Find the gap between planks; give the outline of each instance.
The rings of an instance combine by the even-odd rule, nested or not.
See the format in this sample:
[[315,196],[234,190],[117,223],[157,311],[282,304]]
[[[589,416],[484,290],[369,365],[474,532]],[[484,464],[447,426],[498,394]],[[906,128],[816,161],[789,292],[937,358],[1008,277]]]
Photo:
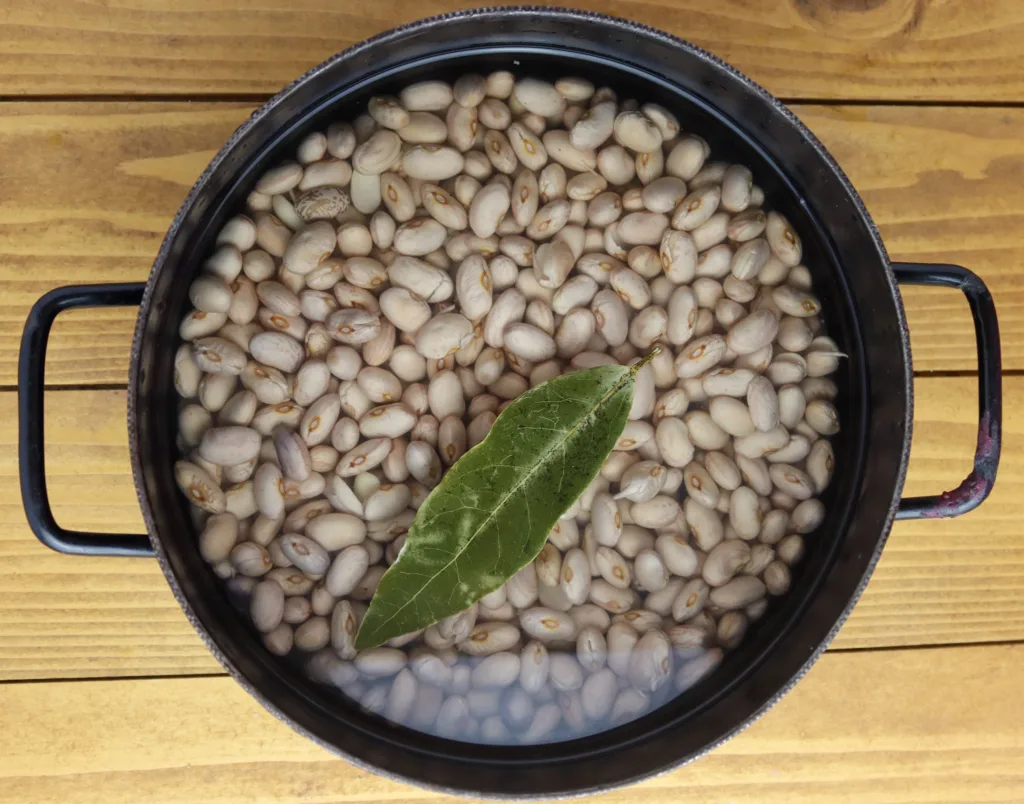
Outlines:
[[[127,383],[72,384],[68,385],[51,383],[43,385],[46,392],[77,391],[122,391],[127,390]],[[976,377],[978,373],[974,370],[962,370],[936,371],[922,370],[913,372],[914,378],[963,378]],[[1024,369],[1007,369],[1002,371],[1002,376],[1007,377],[1024,376]],[[15,392],[19,389],[17,385],[0,385],[0,393],[7,392]]]
[[[83,3],[76,0],[50,0],[44,20],[33,3],[8,2],[0,22],[5,53],[0,68],[0,89],[7,95],[83,94],[190,95],[268,95],[340,50],[417,19],[474,7],[480,0],[396,0],[387,4],[327,4],[312,1],[243,3],[236,0],[194,3],[149,0],[145,3]],[[685,38],[746,73],[781,97],[829,99],[837,93],[862,99],[1015,102],[1024,98],[1024,66],[1019,47],[1022,22],[1017,0],[989,0],[982,5],[941,0],[723,0],[712,4],[698,0],[587,0],[586,9],[615,15]],[[552,0],[551,6],[571,5],[570,0]]]
[[[0,688],[13,685],[72,684],[107,682],[149,681],[178,678],[201,679],[211,679],[229,677],[229,672],[174,672],[113,676],[79,677],[80,678],[59,676],[18,679],[0,679]],[[827,653],[831,655],[848,654],[864,654],[955,649],[975,649],[979,647],[1010,647],[1024,645],[1024,639],[1018,640],[991,641],[981,642],[934,643],[915,645],[895,645],[871,647],[827,647]]]
[[[984,645],[957,651],[890,651],[885,654],[826,654],[784,699],[746,732],[684,769],[586,801],[622,804],[643,800],[660,804],[692,800],[712,804],[746,801],[785,804],[826,800],[881,803],[1020,801],[1024,748],[1024,698],[1018,694],[1024,647]],[[337,760],[274,719],[233,682],[223,678],[138,681],[112,680],[94,684],[0,685],[0,703],[7,727],[0,731],[0,802],[7,804],[132,801],[141,804],[273,801],[290,802],[441,802],[441,795],[400,785]]]
[[[274,97],[276,93],[219,93],[215,93],[121,94],[114,93],[93,95],[83,94],[49,95],[38,94],[32,95],[0,94],[0,104],[11,103],[115,103],[120,102],[143,103],[244,103],[262,105]],[[833,106],[865,107],[924,108],[1020,109],[1024,109],[1024,101],[920,100],[911,99],[893,100],[882,98],[823,98],[780,96],[776,99],[788,106],[826,107]],[[288,86],[283,85],[281,92]]]

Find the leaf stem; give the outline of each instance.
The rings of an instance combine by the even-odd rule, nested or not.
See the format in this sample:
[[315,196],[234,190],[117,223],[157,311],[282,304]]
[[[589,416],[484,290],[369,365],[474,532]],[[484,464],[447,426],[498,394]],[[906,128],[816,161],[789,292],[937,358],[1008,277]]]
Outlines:
[[662,350],[661,345],[655,344],[651,351],[630,368],[630,372],[631,376],[635,377],[641,369],[656,357]]

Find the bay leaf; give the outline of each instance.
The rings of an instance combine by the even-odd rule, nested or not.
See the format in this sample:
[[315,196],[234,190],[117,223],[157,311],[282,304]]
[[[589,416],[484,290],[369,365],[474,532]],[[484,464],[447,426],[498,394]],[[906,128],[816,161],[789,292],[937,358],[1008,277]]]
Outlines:
[[496,420],[486,438],[457,461],[420,507],[397,561],[385,572],[364,616],[355,643],[358,650],[377,646],[392,638],[419,630],[464,609],[499,587],[537,556],[554,524],[594,479],[624,428],[632,402],[636,373],[654,354],[632,367],[602,366],[557,377],[522,394]]

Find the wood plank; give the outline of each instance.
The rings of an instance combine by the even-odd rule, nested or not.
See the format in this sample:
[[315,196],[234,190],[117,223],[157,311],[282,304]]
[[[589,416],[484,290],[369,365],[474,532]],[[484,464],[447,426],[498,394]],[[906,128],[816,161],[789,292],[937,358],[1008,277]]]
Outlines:
[[[144,281],[169,223],[198,175],[235,128],[246,119],[252,108],[236,104],[152,104],[93,103],[65,105],[8,104],[0,116],[0,144],[25,148],[39,159],[7,160],[4,167],[7,189],[0,204],[0,386],[16,384],[17,348],[25,317],[32,304],[50,288],[67,284]],[[78,310],[61,316],[55,327],[47,363],[47,382],[64,384],[125,383],[135,309]]]
[[[46,290],[63,284],[144,280],[166,228],[196,176],[233,129],[247,117],[251,108],[236,104],[6,104],[0,117],[0,150],[33,156],[5,164],[5,197],[0,202],[0,386],[16,384],[17,344],[28,308]],[[958,262],[974,269],[988,282],[996,296],[1002,323],[1005,368],[1024,369],[1024,316],[1024,290],[1014,272],[1024,259],[1024,247],[1017,236],[1024,214],[1024,109],[898,109],[878,107],[804,107],[796,109],[833,151],[862,193],[880,226],[894,260]],[[48,382],[55,384],[124,383],[135,311],[123,310],[83,311],[62,316],[56,328],[48,362]],[[905,290],[916,370],[973,370],[976,364],[973,330],[965,302],[958,292],[910,287]]]
[[[0,637],[10,663],[0,678],[99,677],[114,675],[167,675],[220,672],[220,665],[209,655],[177,605],[154,559],[99,559],[62,556],[40,545],[28,530],[19,496],[14,393],[0,394],[2,409],[6,411],[0,455],[3,462],[0,518],[10,525],[0,547],[6,577],[0,584]],[[47,463],[50,495],[57,519],[63,526],[88,531],[145,532],[128,465],[124,391],[54,392],[46,396]]]
[[[999,310],[1005,369],[1024,369],[1024,321],[1018,269],[1024,254],[1015,232],[1024,218],[1024,194],[1018,191],[1024,171],[1024,110],[989,109],[849,107],[796,107],[796,112],[823,142],[853,182],[878,226],[892,261],[957,263],[975,271],[992,290]],[[954,291],[906,287],[902,289],[910,330],[914,366],[917,371],[944,371],[976,368],[976,349],[970,315],[962,295]]]
[[[584,800],[628,803],[640,796],[657,804],[686,800],[717,802],[932,802],[1019,801],[1024,775],[1024,696],[1019,695],[1024,645],[827,654],[777,707],[744,733],[696,763],[636,787]],[[5,728],[1,730],[0,801],[17,804],[70,801],[86,804],[128,800],[135,802],[334,802],[456,800],[383,779],[334,758],[273,718],[228,678],[205,678],[0,685]]]
[[[0,95],[272,93],[336,51],[402,23],[435,14],[475,7],[475,0],[397,0],[386,5],[333,6],[308,0],[253,3],[237,0],[182,4],[167,0],[138,4],[95,4],[53,0],[42,15],[34,5],[7,0],[0,13]],[[652,25],[697,43],[744,71],[778,95],[793,98],[961,101],[1019,101],[1024,95],[1024,62],[1018,44],[1024,28],[1024,18],[1015,0],[988,0],[982,7],[932,0],[891,0],[887,2],[837,2],[833,0],[726,0],[710,5],[699,0],[595,0],[584,4],[559,1],[551,5],[575,5]]]
[[[18,493],[13,393],[0,396],[0,486],[0,645],[0,679],[211,673],[219,669],[179,610],[155,562],[142,559],[108,559],[59,556],[38,544],[27,529]],[[1024,640],[1024,541],[1020,537],[1019,487],[1024,481],[1024,415],[1020,406],[1008,405],[1000,480],[991,498],[978,511],[956,520],[897,523],[866,594],[835,642],[835,648],[868,648],[936,644]],[[92,530],[138,532],[142,525],[128,471],[122,391],[61,391],[48,394],[48,462],[51,495],[58,520],[66,526]],[[969,470],[975,437],[975,391],[973,378],[929,378],[916,381],[917,415],[908,493],[927,494],[954,487]],[[1007,399],[1023,398],[1024,378],[1007,378]]]

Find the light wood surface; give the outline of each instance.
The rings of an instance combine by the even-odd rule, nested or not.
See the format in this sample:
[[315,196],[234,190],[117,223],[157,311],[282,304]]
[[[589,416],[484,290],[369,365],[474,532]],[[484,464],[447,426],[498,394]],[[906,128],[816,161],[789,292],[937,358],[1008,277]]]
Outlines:
[[[308,0],[0,1],[0,804],[234,804],[419,802],[440,797],[357,770],[288,730],[227,678],[183,616],[154,560],[63,557],[40,546],[27,527],[18,485],[16,390],[18,346],[28,309],[45,291],[61,285],[145,280],[166,228],[200,171],[254,107],[311,66],[355,41],[416,18],[475,5],[471,0],[348,4]],[[868,205],[893,260],[961,263],[981,275],[997,299],[1003,348],[1005,410],[1002,461],[995,491],[982,508],[957,520],[896,522],[874,577],[831,649],[778,707],[739,737],[687,769],[599,798],[607,802],[770,804],[1024,802],[1024,537],[1019,489],[1024,485],[1024,149],[1024,7],[1013,0],[579,0],[571,4],[660,27],[706,47],[785,99],[834,154]],[[129,474],[124,389],[135,311],[107,309],[66,313],[56,325],[47,363],[46,435],[51,501],[62,525],[83,530],[141,532],[141,517]],[[956,486],[971,467],[977,417],[974,334],[966,303],[955,291],[909,288],[904,291],[915,367],[916,418],[907,494],[930,494]]]
[[[332,4],[311,0],[215,0],[201,3],[170,0],[114,4],[53,0],[42,5],[6,0],[0,6],[0,94],[5,95],[224,93],[273,93],[314,65],[359,40],[422,17],[481,5],[473,0],[398,0],[384,4]],[[670,2],[576,0],[550,3],[612,14],[663,29],[709,49],[779,95],[792,98],[963,101],[1020,101],[1024,96],[1024,62],[1019,45],[1024,28],[1024,17],[1016,0],[987,0],[981,3],[917,0],[681,0]]]
[[[0,387],[15,385],[20,332],[29,308],[47,290],[64,284],[144,281],[169,223],[198,175],[235,128],[247,117],[252,108],[235,104],[142,104],[120,103],[22,104],[0,106],[0,148],[5,153],[32,152],[33,160],[4,159],[5,186],[0,205]],[[131,309],[79,310],[61,316],[52,336],[47,382],[70,384],[124,383],[136,310]]]
[[[21,103],[4,105],[0,120],[0,153],[34,153],[37,160],[7,160],[0,212],[0,386],[15,385],[18,339],[28,309],[44,291],[62,284],[145,280],[166,228],[198,174],[252,107],[236,104]],[[1024,110],[801,106],[795,110],[827,144],[860,191],[878,223],[893,260],[955,262],[971,268],[981,275],[995,294],[1004,335],[1004,367],[1024,370],[1024,325],[1024,290],[1017,276],[1024,252],[1019,235],[1024,219]],[[54,331],[47,364],[49,384],[124,383],[135,313],[132,309],[78,311],[61,317]],[[973,326],[962,296],[951,290],[907,288],[905,293],[916,370],[974,370],[976,363]]]
[[[154,560],[62,557],[39,545],[28,530],[20,504],[15,463],[9,458],[0,477],[0,510],[4,514],[0,545],[0,679],[150,675],[219,672],[219,668],[180,611]],[[835,648],[878,648],[898,646],[1024,640],[1024,541],[1020,534],[1017,490],[1024,480],[1024,411],[1009,404],[1005,422],[1004,457],[996,489],[986,505],[958,520],[897,522],[868,590],[834,643]],[[129,474],[123,391],[53,391],[47,395],[47,456],[51,498],[59,522],[83,530],[141,532],[142,522]],[[975,378],[917,378],[916,416],[908,494],[928,494],[955,487],[970,469],[975,437]],[[14,394],[0,394],[0,439],[11,457],[15,437]],[[1024,378],[1007,378],[1008,399],[1024,398]]]
[[[784,803],[833,801],[886,803],[1020,801],[1024,782],[1024,699],[1019,688],[1024,645],[827,654],[786,698],[746,732],[696,763],[635,787],[584,800],[627,804],[641,800],[658,804],[683,801]],[[39,804],[62,801],[98,804],[127,800],[137,804],[287,802],[411,802],[450,799],[373,776],[333,757],[289,730],[227,678],[1,685],[0,698],[5,723],[0,733],[0,803]]]

